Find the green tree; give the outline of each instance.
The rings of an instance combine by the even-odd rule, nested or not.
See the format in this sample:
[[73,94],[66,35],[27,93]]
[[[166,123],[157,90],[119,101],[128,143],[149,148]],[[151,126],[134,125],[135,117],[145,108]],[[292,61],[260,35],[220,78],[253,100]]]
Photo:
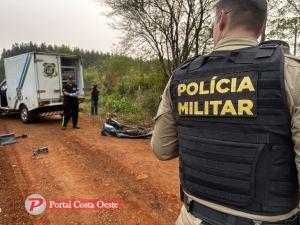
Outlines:
[[124,32],[124,38],[121,45],[125,51],[132,53],[132,51],[139,56],[158,58],[165,76],[169,78],[175,68],[189,57],[205,52],[210,43],[211,31],[210,27],[212,14],[213,16],[212,7],[214,0],[154,0],[150,1],[138,0],[101,0],[111,8],[110,17],[114,19],[114,27]]
[[280,39],[290,43],[293,50],[294,56],[300,53],[298,36],[300,32],[300,2],[296,0],[269,0],[269,17],[266,31],[266,35],[268,39]]

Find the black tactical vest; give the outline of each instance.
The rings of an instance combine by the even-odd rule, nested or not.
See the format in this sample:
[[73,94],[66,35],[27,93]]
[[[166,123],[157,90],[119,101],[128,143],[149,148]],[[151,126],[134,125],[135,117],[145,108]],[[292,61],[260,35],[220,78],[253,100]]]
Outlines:
[[175,71],[171,84],[171,93],[177,125],[179,144],[181,186],[185,192],[191,195],[211,202],[244,212],[261,215],[278,215],[287,213],[296,208],[299,203],[299,191],[294,151],[294,145],[291,138],[291,120],[287,104],[284,81],[284,58],[281,43],[277,42],[265,42],[258,46],[231,51],[224,51],[214,52],[207,56],[199,56],[187,62]]

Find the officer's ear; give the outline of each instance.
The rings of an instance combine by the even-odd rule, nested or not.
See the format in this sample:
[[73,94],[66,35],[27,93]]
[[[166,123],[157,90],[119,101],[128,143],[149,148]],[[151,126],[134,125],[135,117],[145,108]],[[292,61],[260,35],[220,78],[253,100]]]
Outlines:
[[257,31],[256,36],[257,40],[262,34],[264,29],[265,24],[261,29]]
[[221,10],[219,14],[219,19],[218,17],[219,24],[218,22],[219,29],[220,31],[224,31],[229,25],[230,20],[229,13],[224,10]]
[[256,35],[256,39],[259,39],[260,36],[261,38],[262,32],[258,32]]

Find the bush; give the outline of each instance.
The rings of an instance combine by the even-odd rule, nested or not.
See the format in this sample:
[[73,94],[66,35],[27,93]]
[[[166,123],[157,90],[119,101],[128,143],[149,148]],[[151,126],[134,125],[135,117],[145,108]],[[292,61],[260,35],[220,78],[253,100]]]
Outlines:
[[140,110],[139,106],[137,105],[135,101],[127,97],[123,97],[117,94],[112,94],[114,95],[102,96],[100,101],[100,105],[104,106],[106,109],[107,110],[112,113],[138,113]]
[[[117,114],[117,119],[130,123],[138,124],[142,125],[147,124],[151,124],[152,119],[156,114],[159,103],[160,96],[163,92],[166,83],[166,79],[162,75],[158,67],[156,62],[145,62],[122,56],[111,56],[111,57],[88,68],[85,72],[85,84],[88,89],[92,83],[97,83],[100,89],[99,110],[100,115],[103,119],[107,113],[112,113]],[[88,101],[82,109],[90,111]],[[87,94],[87,99],[91,98]]]

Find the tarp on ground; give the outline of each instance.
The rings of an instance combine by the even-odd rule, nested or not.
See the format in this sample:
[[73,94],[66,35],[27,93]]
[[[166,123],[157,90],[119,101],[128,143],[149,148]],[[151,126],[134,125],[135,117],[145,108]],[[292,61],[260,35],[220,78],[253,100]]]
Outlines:
[[152,131],[147,129],[143,127],[136,127],[124,125],[121,124],[117,121],[109,117],[108,117],[104,123],[101,133],[102,136],[111,136],[119,138],[127,138],[136,139],[151,138],[152,136]]

